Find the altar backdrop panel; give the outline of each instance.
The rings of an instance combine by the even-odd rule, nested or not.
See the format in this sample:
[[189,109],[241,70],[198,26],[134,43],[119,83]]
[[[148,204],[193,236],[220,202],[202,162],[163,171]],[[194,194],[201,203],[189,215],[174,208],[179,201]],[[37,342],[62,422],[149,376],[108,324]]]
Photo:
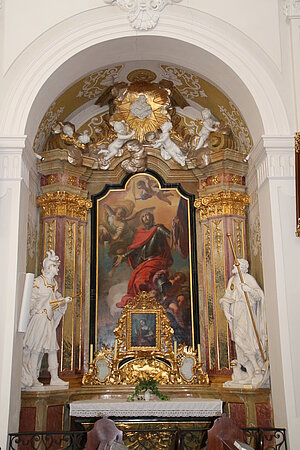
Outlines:
[[174,338],[179,343],[194,345],[198,340],[199,321],[198,316],[197,281],[195,246],[192,237],[194,220],[193,213],[193,197],[183,192],[178,185],[165,185],[152,174],[145,173],[132,176],[121,186],[106,187],[104,191],[93,198],[92,261],[91,294],[91,311],[95,311],[91,324],[91,339],[99,350],[105,343],[111,347],[115,344],[113,331],[121,314],[122,309],[138,291],[154,291],[157,299],[166,308],[168,317],[174,330]]

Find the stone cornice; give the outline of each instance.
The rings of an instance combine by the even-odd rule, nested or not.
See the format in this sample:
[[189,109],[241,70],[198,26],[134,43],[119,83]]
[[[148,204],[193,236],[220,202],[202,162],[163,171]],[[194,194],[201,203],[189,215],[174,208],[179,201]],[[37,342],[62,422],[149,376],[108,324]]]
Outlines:
[[284,12],[288,19],[300,19],[300,0],[286,0],[284,6]]
[[20,136],[0,136],[0,179],[13,180],[18,180],[23,179],[26,185],[29,186],[29,172],[37,174],[36,165],[36,157],[32,149],[28,143],[25,134]]
[[257,176],[258,188],[268,179],[277,179],[282,178],[289,179],[293,179],[295,175],[294,173],[295,169],[294,144],[294,136],[263,136],[250,153],[250,158],[257,171]]

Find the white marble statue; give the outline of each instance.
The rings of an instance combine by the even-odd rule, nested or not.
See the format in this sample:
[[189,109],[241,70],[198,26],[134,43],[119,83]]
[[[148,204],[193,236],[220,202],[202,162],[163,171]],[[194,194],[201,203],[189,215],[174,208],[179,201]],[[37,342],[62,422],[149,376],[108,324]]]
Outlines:
[[133,116],[138,117],[139,119],[143,120],[152,115],[152,110],[151,106],[147,103],[147,99],[145,95],[139,95],[138,99],[130,105],[130,110]]
[[74,136],[75,128],[75,126],[69,122],[65,122],[67,123],[64,123],[62,129],[63,133],[71,138],[75,137]]
[[204,108],[202,111],[202,116],[203,122],[201,130],[199,134],[199,138],[200,138],[195,150],[198,150],[204,146],[211,132],[217,131],[218,127],[219,127],[220,123],[214,119],[211,112],[208,108]]
[[132,138],[135,133],[134,130],[129,133],[129,129],[127,124],[122,121],[116,121],[114,124],[114,129],[117,134],[117,138],[109,144],[108,149],[103,150],[99,151],[99,155],[102,154],[105,156],[103,158],[106,164],[115,156],[122,156],[123,152],[122,148],[125,143]]
[[170,137],[170,130],[172,129],[172,125],[171,121],[166,121],[161,127],[162,132],[159,137],[154,144],[154,148],[160,148],[161,152],[162,159],[168,160],[172,159],[182,166],[184,166],[186,161],[186,155],[183,154],[181,150],[176,144]]
[[22,388],[31,387],[37,387],[42,386],[38,379],[41,361],[44,354],[48,353],[48,365],[51,378],[50,385],[59,386],[67,386],[69,385],[58,377],[58,369],[57,350],[59,349],[56,336],[56,329],[66,311],[68,303],[72,301],[72,297],[63,297],[58,291],[58,286],[55,278],[58,274],[60,261],[53,250],[49,250],[43,262],[42,274],[35,279],[34,282],[30,310],[30,316],[23,343]]
[[248,273],[248,261],[242,259],[238,259],[244,283],[241,282],[236,266],[233,267],[233,275],[229,280],[224,296],[219,301],[228,322],[230,328],[232,340],[235,342],[237,357],[233,365],[233,376],[232,381],[226,382],[223,386],[234,387],[241,387],[247,384],[259,388],[266,379],[268,368],[268,362],[263,363],[262,356],[259,347],[257,338],[250,315],[245,296],[245,292],[247,292],[252,311],[265,360],[266,360],[267,337],[265,313],[264,312],[264,293],[257,283],[254,277]]
[[82,144],[88,144],[90,141],[90,137],[87,130],[84,130],[84,132],[78,136],[78,141]]
[[129,153],[131,157],[122,161],[121,166],[127,173],[133,173],[142,172],[146,170],[146,162],[147,164],[146,156],[146,152],[143,145],[136,138],[127,142],[125,146]]

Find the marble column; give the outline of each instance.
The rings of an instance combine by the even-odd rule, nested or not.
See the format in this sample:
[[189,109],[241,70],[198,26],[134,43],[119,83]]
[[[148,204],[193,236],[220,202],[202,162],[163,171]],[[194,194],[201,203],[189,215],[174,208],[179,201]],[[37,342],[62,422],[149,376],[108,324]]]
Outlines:
[[80,176],[70,175],[62,172],[48,175],[43,175],[41,179],[42,195],[38,197],[37,203],[42,209],[42,229],[43,235],[42,250],[43,258],[47,250],[53,249],[61,260],[60,270],[58,278],[59,288],[63,296],[70,296],[74,297],[72,302],[63,318],[58,330],[58,339],[60,348],[59,363],[60,374],[66,377],[70,377],[83,374],[84,326],[84,309],[86,262],[86,236],[87,214],[92,202],[86,198],[85,182],[80,180]]
[[238,258],[246,258],[246,229],[245,225],[246,217],[246,207],[249,202],[249,195],[231,191],[222,191],[215,194],[207,195],[196,200],[195,205],[199,211],[200,227],[200,236],[202,251],[203,300],[205,307],[205,328],[206,368],[210,375],[228,375],[230,371],[230,362],[234,355],[234,351],[226,318],[219,304],[219,300],[224,294],[228,280],[230,276],[234,260],[227,236],[230,232],[234,243],[235,251]]

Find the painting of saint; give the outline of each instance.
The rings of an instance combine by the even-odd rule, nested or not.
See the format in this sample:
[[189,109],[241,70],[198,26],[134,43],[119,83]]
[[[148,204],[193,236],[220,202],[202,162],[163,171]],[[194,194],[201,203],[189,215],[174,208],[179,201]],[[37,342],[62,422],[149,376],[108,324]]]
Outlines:
[[132,317],[131,326],[131,347],[156,347],[156,313],[145,313],[147,314],[139,313],[135,313],[137,314],[132,314],[131,319]]
[[[177,187],[162,187],[156,178],[149,174],[138,174],[131,177],[123,188],[110,187],[104,195],[98,195],[95,204],[97,221],[95,243],[96,250],[95,281],[96,301],[95,324],[95,335],[98,349],[105,343],[113,347],[114,337],[113,331],[125,305],[141,291],[152,292],[156,298],[164,307],[174,330],[174,338],[178,343],[193,344],[193,300],[191,243],[190,218],[190,198],[182,194]],[[139,324],[139,329],[143,331],[148,324]]]

